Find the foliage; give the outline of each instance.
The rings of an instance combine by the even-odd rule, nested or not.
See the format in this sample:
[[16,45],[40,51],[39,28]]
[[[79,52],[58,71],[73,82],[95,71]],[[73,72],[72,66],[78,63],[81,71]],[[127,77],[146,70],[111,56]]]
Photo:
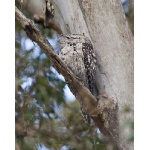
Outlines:
[[125,105],[123,108],[122,112],[120,112],[126,115],[127,116],[131,116],[127,118],[129,119],[124,119],[123,125],[121,129],[122,131],[126,131],[127,135],[127,140],[126,138],[127,143],[131,143],[134,142],[134,117],[133,119],[134,115],[134,111],[130,108],[132,107]]

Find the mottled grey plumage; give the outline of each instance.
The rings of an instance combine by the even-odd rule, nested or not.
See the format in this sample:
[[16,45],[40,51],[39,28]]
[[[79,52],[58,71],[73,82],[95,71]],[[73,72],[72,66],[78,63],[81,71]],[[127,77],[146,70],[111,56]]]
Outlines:
[[[95,82],[94,78],[96,70],[96,57],[94,52],[92,43],[91,42],[88,38],[83,35],[69,35],[71,34],[63,36],[62,36],[59,41],[61,48],[60,52],[59,53],[60,58],[62,59],[67,66],[73,73],[80,82],[91,91],[92,95],[94,91]],[[82,104],[81,105],[81,110],[84,117],[87,122],[90,123],[90,117],[86,114],[86,110],[83,109]],[[69,87],[73,93],[74,95],[74,89],[72,85],[69,85]]]

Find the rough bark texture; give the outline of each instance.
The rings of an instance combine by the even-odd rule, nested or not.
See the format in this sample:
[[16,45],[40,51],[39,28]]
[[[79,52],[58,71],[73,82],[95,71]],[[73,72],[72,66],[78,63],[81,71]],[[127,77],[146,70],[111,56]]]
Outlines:
[[[66,1],[58,0],[54,1],[56,11],[55,14],[54,21],[61,30],[64,35],[69,33],[74,34],[81,34],[83,33],[91,39],[94,45],[97,56],[98,63],[97,78],[97,85],[99,88],[101,94],[102,92],[101,98],[107,99],[107,96],[119,102],[118,103],[119,110],[122,110],[125,105],[130,106],[133,110],[133,75],[134,71],[133,66],[133,37],[127,22],[123,13],[123,10],[119,0],[108,0],[110,1],[102,0],[64,0]],[[125,131],[121,130],[120,134],[120,140],[118,140],[118,137],[115,139],[118,144],[118,149],[125,150],[133,150],[133,145],[126,144],[126,135]],[[106,135],[109,135],[110,138],[115,137],[113,130],[116,131],[116,127],[114,123],[110,132],[111,128],[107,130],[100,129],[106,132],[102,132]],[[119,122],[120,128],[125,120],[132,116],[126,116],[122,113],[119,113]],[[98,126],[104,126],[104,122],[100,121],[98,117],[103,118],[99,115],[96,120],[93,116],[93,119]]]

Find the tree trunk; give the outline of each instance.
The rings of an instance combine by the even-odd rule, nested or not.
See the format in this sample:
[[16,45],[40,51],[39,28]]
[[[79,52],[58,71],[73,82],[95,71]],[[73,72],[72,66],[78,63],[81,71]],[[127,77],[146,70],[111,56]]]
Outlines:
[[[60,18],[58,18],[61,30],[62,30],[63,34],[71,33],[72,34],[81,34],[83,33],[91,39],[94,45],[97,56],[98,62],[98,67],[99,71],[97,77],[97,81],[99,89],[103,88],[105,85],[105,91],[109,98],[110,97],[118,101],[119,109],[121,112],[126,105],[133,109],[133,99],[134,99],[133,95],[134,91],[133,84],[134,81],[133,76],[134,72],[133,63],[134,52],[133,51],[133,36],[131,32],[123,12],[123,9],[119,0],[114,0],[110,1],[100,0],[66,0],[63,2],[60,0],[55,0],[55,4],[57,7],[61,15]],[[125,131],[121,130],[121,139],[122,149],[126,150],[129,149],[133,149],[133,145],[126,145],[125,141],[127,137]],[[120,126],[121,128],[125,120],[132,116],[127,116],[123,113],[119,113],[119,118]]]
[[[97,81],[97,85],[99,89],[100,93],[104,91],[104,92],[108,97],[113,99],[118,102],[119,110],[121,112],[126,105],[133,109],[133,92],[134,94],[133,87],[133,73],[134,75],[133,60],[134,55],[133,48],[133,36],[131,32],[125,17],[121,4],[119,0],[113,0],[109,1],[103,0],[64,0],[66,1],[58,0],[54,0],[55,8],[55,14],[54,21],[61,30],[64,35],[69,33],[74,34],[85,34],[85,36],[89,37],[93,43],[95,50],[98,62]],[[126,144],[127,135],[126,130],[120,129],[120,138],[119,149],[124,150],[132,150],[134,145]],[[121,128],[125,120],[131,118],[132,114],[127,115],[124,113],[119,113],[119,125]]]

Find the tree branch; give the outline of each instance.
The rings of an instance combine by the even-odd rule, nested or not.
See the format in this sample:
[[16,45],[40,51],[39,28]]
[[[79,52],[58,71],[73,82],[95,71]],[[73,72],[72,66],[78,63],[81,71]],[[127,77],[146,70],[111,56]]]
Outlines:
[[[58,27],[54,21],[55,20],[52,20],[48,22],[46,28],[51,29],[52,29],[58,33],[58,34],[62,34],[62,32],[60,28]],[[33,18],[36,23],[41,24],[44,28],[44,17],[41,15],[34,15],[34,17]]]

